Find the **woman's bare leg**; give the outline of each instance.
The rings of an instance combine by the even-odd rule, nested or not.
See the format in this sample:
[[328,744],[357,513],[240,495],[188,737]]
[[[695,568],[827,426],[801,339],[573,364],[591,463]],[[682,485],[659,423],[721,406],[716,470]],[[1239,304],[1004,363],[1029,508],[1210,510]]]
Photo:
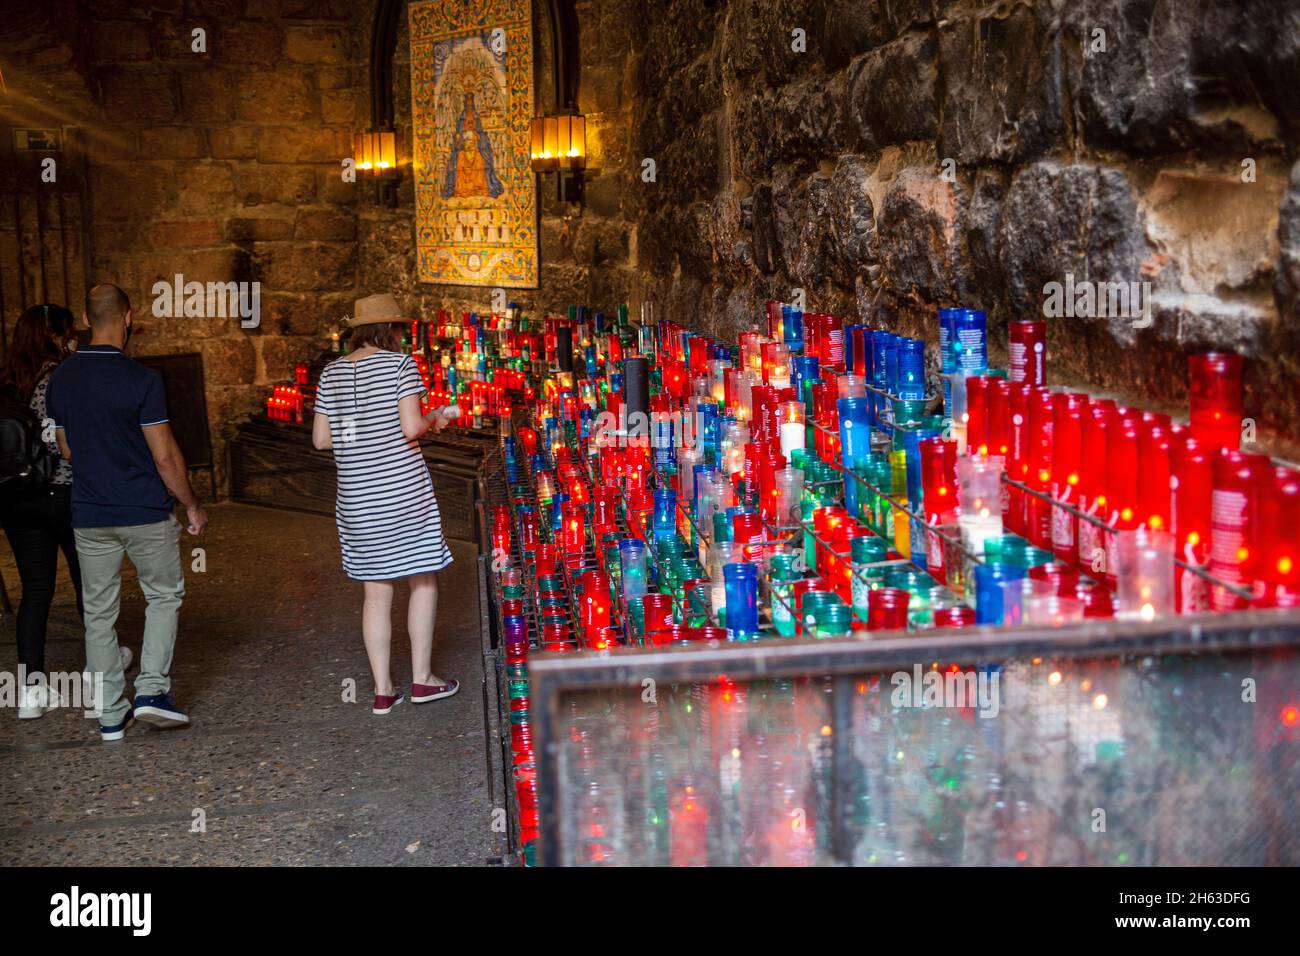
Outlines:
[[391,581],[366,581],[364,585],[363,619],[362,624],[364,641],[372,672],[376,696],[390,696],[395,693],[390,670],[391,652],[391,612],[394,587]]
[[412,682],[420,684],[434,684],[443,683],[431,670],[433,636],[435,627],[438,596],[437,574],[433,572],[409,577],[410,593],[408,608],[408,632],[411,644]]

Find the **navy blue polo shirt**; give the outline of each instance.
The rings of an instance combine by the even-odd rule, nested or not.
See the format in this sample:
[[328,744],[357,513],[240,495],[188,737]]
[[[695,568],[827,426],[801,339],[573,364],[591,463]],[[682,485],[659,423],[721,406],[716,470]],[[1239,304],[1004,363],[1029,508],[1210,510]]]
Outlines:
[[62,429],[72,453],[72,524],[75,529],[150,524],[169,519],[175,502],[159,475],[141,427],[169,421],[161,374],[127,357],[122,351],[110,345],[90,345],[80,348],[59,365],[52,375],[47,392],[47,411],[58,429]]

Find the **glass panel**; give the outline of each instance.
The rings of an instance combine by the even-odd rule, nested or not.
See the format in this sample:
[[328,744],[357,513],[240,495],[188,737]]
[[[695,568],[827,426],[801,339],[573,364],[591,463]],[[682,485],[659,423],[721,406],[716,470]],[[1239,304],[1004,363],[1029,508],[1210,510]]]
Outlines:
[[[1300,861],[1300,684],[1294,650],[1247,653],[1017,661],[991,667],[958,669],[933,660],[899,672],[863,675],[835,685],[829,677],[672,685],[648,680],[641,688],[570,692],[561,695],[559,805],[564,865],[826,865],[835,861],[832,810],[836,780],[843,813],[839,852],[853,865],[1193,865],[1295,864]],[[834,685],[848,693],[846,738],[835,758]]]

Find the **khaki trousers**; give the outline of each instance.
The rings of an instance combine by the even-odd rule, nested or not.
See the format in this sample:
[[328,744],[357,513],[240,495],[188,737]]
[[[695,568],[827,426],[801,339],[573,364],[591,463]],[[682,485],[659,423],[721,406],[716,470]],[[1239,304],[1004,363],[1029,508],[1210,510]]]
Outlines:
[[170,693],[170,671],[177,632],[178,611],[184,596],[184,582],[179,553],[180,525],[173,516],[164,521],[144,525],[74,529],[82,575],[87,666],[93,676],[103,675],[100,723],[107,726],[122,722],[131,705],[125,696],[125,680],[115,628],[120,609],[121,571],[123,556],[131,559],[147,604],[140,668],[134,687],[138,697]]

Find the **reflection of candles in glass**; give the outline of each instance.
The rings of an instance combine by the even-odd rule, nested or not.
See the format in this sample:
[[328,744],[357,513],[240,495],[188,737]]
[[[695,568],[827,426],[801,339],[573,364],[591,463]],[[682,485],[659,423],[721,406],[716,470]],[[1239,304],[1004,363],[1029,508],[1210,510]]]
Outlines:
[[688,784],[680,789],[674,796],[669,808],[669,865],[675,867],[708,866],[708,841],[709,813],[700,796],[692,785]]

